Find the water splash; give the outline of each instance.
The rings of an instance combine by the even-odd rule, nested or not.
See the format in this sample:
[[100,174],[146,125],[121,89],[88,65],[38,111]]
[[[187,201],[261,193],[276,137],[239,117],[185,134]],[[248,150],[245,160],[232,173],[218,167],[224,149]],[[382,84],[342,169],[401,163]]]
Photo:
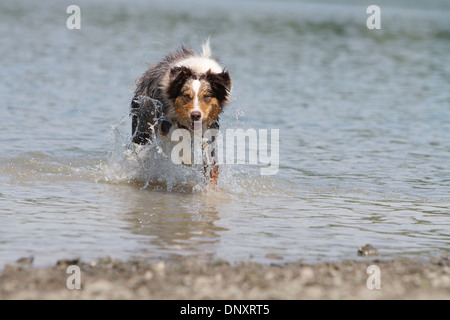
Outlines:
[[[128,183],[135,184],[145,189],[156,190],[164,190],[170,192],[206,192],[210,191],[223,192],[233,195],[271,195],[278,196],[287,194],[284,190],[287,182],[273,177],[259,175],[259,166],[249,165],[224,164],[219,166],[220,173],[217,186],[210,186],[206,182],[203,165],[186,166],[173,163],[171,156],[171,152],[173,145],[169,138],[160,136],[153,130],[151,138],[146,146],[133,143],[130,134],[122,132],[122,128],[130,132],[129,114],[125,114],[117,123],[112,126],[112,134],[110,139],[111,149],[109,153],[107,163],[104,167],[106,181],[112,183]],[[236,124],[242,125],[243,112],[235,111],[234,119],[226,121],[221,127],[221,131]],[[155,119],[157,124],[159,119]]]
[[112,138],[110,142],[112,145],[112,149],[109,153],[107,164],[105,167],[105,181],[115,183],[134,183],[139,185],[143,188],[148,188],[154,190],[178,191],[183,192],[196,190],[204,186],[204,181],[203,168],[200,166],[194,166],[190,167],[174,164],[171,159],[170,154],[172,147],[172,142],[168,139],[159,135],[153,128],[158,124],[161,119],[155,119],[155,123],[151,128],[151,138],[146,145],[141,145],[133,143],[129,134],[122,133],[120,129],[125,125],[129,128],[128,114],[122,117],[118,122],[112,126]]

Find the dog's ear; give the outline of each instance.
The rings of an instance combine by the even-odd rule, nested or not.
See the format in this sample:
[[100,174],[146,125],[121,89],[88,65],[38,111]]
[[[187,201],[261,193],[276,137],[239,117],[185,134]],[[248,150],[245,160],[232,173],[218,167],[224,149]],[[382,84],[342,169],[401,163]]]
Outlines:
[[181,91],[182,88],[187,79],[193,75],[192,71],[190,68],[183,66],[179,66],[181,67],[174,67],[170,70],[169,77],[169,85],[167,91],[167,92],[169,99],[174,100],[180,95]]
[[231,79],[229,73],[225,70],[220,73],[214,73],[209,69],[206,73],[206,79],[210,84],[213,94],[219,101],[224,102],[228,100],[228,96],[231,90]]

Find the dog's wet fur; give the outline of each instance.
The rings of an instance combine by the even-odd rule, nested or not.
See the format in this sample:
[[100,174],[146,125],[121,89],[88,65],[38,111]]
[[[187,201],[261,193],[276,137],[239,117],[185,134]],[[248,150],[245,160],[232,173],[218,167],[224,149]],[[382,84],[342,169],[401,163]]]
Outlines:
[[[211,57],[211,52],[208,41],[202,48],[202,55],[197,54],[189,46],[182,46],[177,50],[168,54],[161,62],[150,66],[142,76],[136,80],[136,88],[134,97],[131,104],[132,122],[132,136],[133,142],[141,145],[146,144],[151,140],[153,135],[157,130],[163,135],[167,135],[171,128],[182,128],[193,131],[195,122],[201,121],[203,130],[219,127],[219,117],[225,105],[229,102],[232,85],[230,75],[216,60]],[[217,184],[218,168],[215,163],[207,172],[211,183]],[[155,103],[155,99],[161,103]]]

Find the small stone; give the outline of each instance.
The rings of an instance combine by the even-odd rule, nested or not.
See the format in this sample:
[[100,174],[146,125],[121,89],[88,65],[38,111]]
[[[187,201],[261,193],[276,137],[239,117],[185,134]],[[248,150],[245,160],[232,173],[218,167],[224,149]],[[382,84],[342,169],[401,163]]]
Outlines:
[[310,267],[304,267],[300,269],[300,279],[301,279],[303,283],[313,282],[315,278],[315,276],[314,269]]
[[151,280],[153,277],[153,273],[151,271],[147,271],[144,275],[144,279],[147,280]]
[[267,253],[265,257],[268,259],[275,260],[283,260],[283,257],[277,254],[271,253],[268,254]]
[[165,271],[165,263],[161,261],[157,263],[152,266],[152,268],[156,273],[160,275],[164,275]]
[[4,272],[15,272],[19,270],[20,269],[16,266],[9,264],[5,264],[4,267]]
[[34,257],[32,256],[30,257],[23,257],[17,260],[16,263],[23,266],[27,265],[31,265],[33,263]]
[[359,256],[369,257],[370,256],[377,256],[378,254],[378,250],[371,245],[370,244],[366,244],[365,246],[359,248],[357,254]]
[[59,267],[67,267],[71,265],[77,265],[80,261],[81,260],[77,258],[75,259],[61,259],[57,261],[56,266]]

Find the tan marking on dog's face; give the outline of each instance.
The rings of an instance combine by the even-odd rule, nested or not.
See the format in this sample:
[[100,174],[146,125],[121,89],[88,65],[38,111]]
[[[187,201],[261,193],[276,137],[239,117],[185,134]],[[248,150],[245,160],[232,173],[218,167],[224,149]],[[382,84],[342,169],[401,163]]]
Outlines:
[[175,100],[174,107],[179,123],[189,128],[191,124],[191,111],[201,111],[201,121],[207,124],[210,124],[216,120],[220,113],[220,107],[217,98],[212,96],[210,84],[204,80],[190,79],[184,85],[179,96]]

